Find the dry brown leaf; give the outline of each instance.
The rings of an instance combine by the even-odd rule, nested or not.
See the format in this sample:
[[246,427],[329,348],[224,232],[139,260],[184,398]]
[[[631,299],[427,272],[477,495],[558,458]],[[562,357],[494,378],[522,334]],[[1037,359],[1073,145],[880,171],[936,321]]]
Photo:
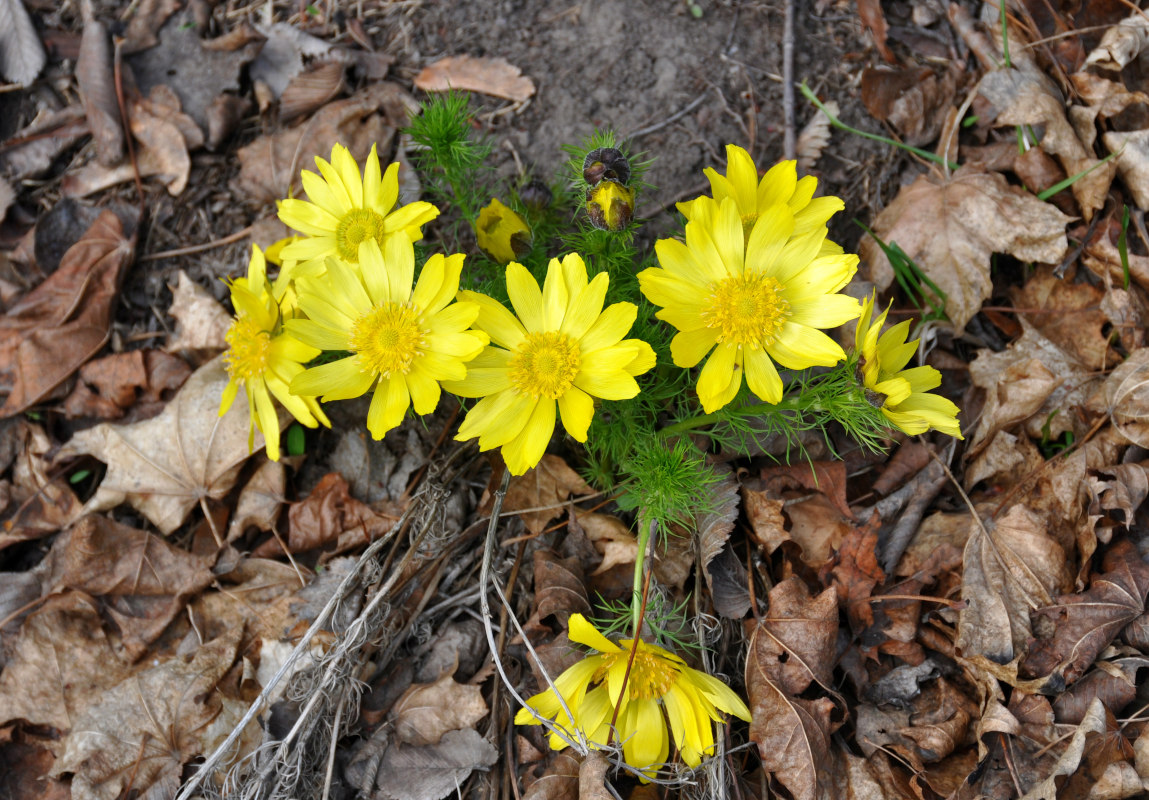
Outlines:
[[[921,176],[911,186],[903,187],[893,202],[879,214],[872,228],[885,243],[896,243],[947,295],[946,312],[959,333],[991,295],[990,258],[993,253],[1008,253],[1023,261],[1058,264],[1068,249],[1065,225],[1071,219],[1049,204],[1008,183],[1000,174],[986,172],[974,166],[966,166],[954,173],[949,182],[933,174]],[[894,276],[887,257],[869,236],[859,245],[862,258],[870,264],[869,277],[882,291],[890,286]]]
[[821,571],[822,582],[833,586],[837,592],[839,605],[846,608],[848,617],[856,633],[874,624],[874,615],[869,600],[875,587],[884,581],[885,576],[877,561],[878,532],[881,522],[876,510],[868,523],[857,526],[847,534],[840,547]]
[[4,220],[8,210],[16,200],[16,194],[10,183],[4,178],[0,176],[0,223]]
[[[166,535],[176,530],[193,508],[221,498],[232,489],[241,467],[251,453],[248,446],[251,421],[245,397],[241,392],[226,415],[218,416],[220,398],[229,378],[219,358],[196,370],[160,415],[145,421],[128,425],[104,423],[78,433],[62,448],[57,460],[90,454],[109,466],[95,494],[84,507],[88,511],[103,511],[127,501]],[[262,447],[262,435],[255,431],[254,447]]]
[[831,720],[835,702],[824,696],[812,701],[798,696],[815,681],[826,690],[831,684],[838,624],[836,596],[832,588],[811,599],[800,579],[792,577],[770,589],[768,616],[752,633],[748,647],[746,681],[752,715],[750,737],[758,746],[764,770],[772,772],[797,800],[816,800],[834,780],[825,768],[830,760],[830,737],[835,727]]
[[1095,579],[1087,592],[1057,597],[1057,603],[1046,603],[1032,614],[1038,637],[1021,663],[1019,672],[1028,677],[1053,677],[1053,688],[1060,688],[1073,683],[1085,673],[1096,657],[1120,632],[1126,625],[1144,613],[1146,598],[1149,593],[1149,566],[1130,543],[1126,541],[1110,547],[1105,559],[1106,573]]
[[185,361],[159,350],[137,350],[124,353],[116,353],[88,363],[81,368],[75,387],[63,404],[66,418],[91,417],[102,419],[120,419],[130,410],[132,420],[150,417],[161,411],[167,395],[179,389],[192,372]]
[[862,0],[857,4],[858,15],[863,26],[870,33],[873,38],[875,46],[882,58],[888,63],[897,64],[899,60],[888,47],[887,42],[889,27],[880,4],[880,0]]
[[591,494],[592,490],[581,477],[558,456],[548,454],[543,456],[537,467],[520,476],[511,479],[504,501],[504,511],[525,511],[519,515],[529,532],[536,535],[542,532],[552,520],[565,513],[564,505],[571,495]]
[[182,7],[182,0],[143,0],[134,10],[128,23],[122,48],[125,54],[131,54],[154,46],[159,43],[158,33],[168,18]]
[[1116,715],[1127,705],[1136,699],[1138,685],[1138,671],[1149,667],[1149,660],[1144,657],[1128,657],[1099,662],[1082,678],[1054,699],[1053,706],[1058,724],[1076,725],[1081,723],[1095,697],[1100,698],[1107,709]]
[[619,565],[633,565],[637,557],[638,549],[637,539],[626,524],[614,516],[589,512],[576,512],[575,517],[587,538],[602,557],[601,561],[592,574],[602,574]]
[[1015,505],[998,521],[987,520],[983,527],[971,522],[970,535],[964,551],[961,596],[966,605],[959,613],[955,645],[965,657],[979,655],[1001,664],[1009,662],[1022,653],[1031,634],[1030,610],[1047,604],[1057,595],[1073,585],[1073,576],[1064,551],[1048,534],[1040,518],[1021,505]]
[[[366,544],[390,530],[401,515],[381,513],[351,496],[347,482],[339,473],[327,473],[304,500],[292,505],[289,511],[289,531],[287,543],[290,550],[296,553],[323,547],[327,558],[360,545]],[[278,540],[272,539],[255,551],[255,555],[270,556],[283,553]]]
[[789,533],[790,539],[800,547],[802,560],[811,567],[819,568],[829,560],[853,527],[852,522],[842,514],[838,507],[825,495],[817,494],[786,504],[786,513],[791,522]]
[[590,614],[591,608],[578,557],[560,558],[550,550],[535,550],[533,558],[536,607],[527,628],[538,627],[546,617],[554,615],[564,629],[571,613]]
[[48,278],[12,306],[0,320],[0,390],[8,392],[0,417],[15,414],[42,400],[85,362],[101,349],[109,336],[112,312],[121,273],[132,260],[136,236],[134,212],[126,212],[123,218],[108,209],[100,214],[81,240],[67,250],[59,268]]
[[729,474],[721,481],[707,487],[708,497],[699,499],[699,506],[706,510],[696,516],[700,565],[705,575],[708,587],[713,591],[713,580],[709,570],[709,565],[722,551],[733,530],[738,515],[739,495],[739,485]]
[[1025,309],[1025,316],[1034,327],[1061,350],[1091,371],[1102,371],[1110,368],[1122,360],[1110,344],[1109,322],[1099,307],[1106,292],[1099,287],[1081,282],[1072,282],[1057,278],[1050,267],[1039,267],[1023,285],[1010,293],[1016,308]]
[[1118,72],[1130,63],[1149,45],[1149,21],[1135,10],[1117,25],[1106,30],[1099,45],[1086,56],[1085,66],[1105,71]]
[[282,120],[287,121],[312,112],[334,99],[342,91],[344,84],[344,73],[346,66],[343,60],[329,60],[313,63],[308,70],[294,76],[282,94],[280,101],[280,114]]
[[751,526],[751,533],[754,540],[765,549],[765,554],[769,555],[790,538],[782,511],[785,501],[768,490],[760,491],[751,489],[744,485],[741,489],[743,506]]
[[70,732],[87,709],[101,700],[103,694],[129,676],[133,670],[115,651],[104,631],[99,611],[93,599],[81,592],[69,592],[49,599],[26,619],[0,678],[0,726],[18,718],[34,725],[50,725],[62,735]]
[[444,674],[432,683],[411,685],[390,710],[398,742],[415,746],[421,746],[438,744],[443,735],[450,731],[472,727],[487,715],[488,709],[479,686],[461,684],[455,681],[451,674]]
[[455,793],[475,769],[486,770],[498,760],[498,750],[472,728],[446,732],[438,744],[421,747],[393,745],[387,749],[380,762],[374,789],[368,796],[373,800],[439,800]]
[[[55,541],[46,561],[45,587],[50,591],[77,590],[104,599],[107,612],[119,627],[123,646],[130,659],[139,658],[183,610],[187,601],[216,580],[210,568],[213,558],[203,558],[173,546],[148,532],[127,527],[102,516],[90,515],[82,519]],[[92,558],[93,554],[116,554],[109,558]]]
[[288,196],[300,196],[300,170],[314,169],[314,157],[330,158],[332,143],[337,141],[347,147],[357,162],[363,163],[373,145],[377,145],[382,158],[386,159],[396,130],[407,125],[409,108],[416,107],[414,101],[397,84],[382,82],[372,84],[347,99],[330,103],[323,107],[304,124],[262,137],[239,149],[240,174],[234,186],[252,203],[261,206]]
[[215,298],[196,282],[191,280],[184,271],[179,270],[177,284],[172,290],[173,300],[169,312],[177,321],[175,334],[165,348],[170,352],[187,352],[194,354],[198,351],[207,351],[214,355],[227,347],[225,336],[233,318]]
[[1086,749],[1086,744],[1089,734],[1102,734],[1106,728],[1106,714],[1100,699],[1096,699],[1091,705],[1087,714],[1075,731],[1050,772],[1043,780],[1033,785],[1031,789],[1022,796],[1019,800],[1047,800],[1058,797],[1058,778],[1076,773]]
[[579,783],[578,779],[581,765],[577,756],[568,748],[554,754],[543,775],[529,785],[523,795],[523,800],[579,800]]
[[1025,480],[1045,463],[1045,459],[1035,444],[1027,437],[1020,437],[1000,429],[994,434],[985,447],[981,449],[966,468],[962,483],[967,491],[983,481],[1007,490],[1011,488],[1020,480]]
[[234,663],[243,630],[238,628],[197,648],[193,659],[174,658],[132,676],[109,689],[73,721],[73,732],[66,740],[64,750],[51,775],[73,773],[72,790],[75,800],[117,800],[130,786],[141,793],[151,788],[156,796],[171,796],[178,789],[184,764],[198,756],[205,755],[213,737],[208,727],[222,711],[222,699],[215,686]]
[[1115,159],[1118,171],[1124,183],[1139,208],[1149,207],[1149,129],[1135,131],[1110,131],[1102,134],[1102,140],[1109,151],[1117,154]]
[[75,70],[75,74],[83,107],[95,142],[98,161],[105,166],[110,167],[122,161],[125,151],[125,137],[120,115],[113,74],[113,59],[110,36],[104,24],[93,16],[89,6],[83,6],[89,12],[85,15],[79,55]]
[[23,86],[31,85],[43,68],[46,61],[46,55],[38,34],[21,0],[0,0],[0,74],[10,81]]
[[[1017,69],[1000,69],[987,72],[978,84],[978,90],[996,109],[995,123],[1002,126],[1032,126],[1043,131],[1040,141],[1041,150],[1058,157],[1067,175],[1074,176],[1091,169],[1073,183],[1071,189],[1086,222],[1090,221],[1094,213],[1103,208],[1116,167],[1112,162],[1099,166],[1100,161],[1089,152],[1066,117],[1065,104],[1057,85],[1047,76],[1032,68],[1027,70]],[[1030,185],[1036,192],[1041,188]]]
[[861,92],[862,100],[870,114],[880,121],[887,122],[911,145],[921,146],[937,139],[946,118],[945,110],[951,106],[956,92],[957,76],[952,68],[940,73],[930,67],[911,67],[902,68],[868,68],[862,72]]
[[501,58],[487,58],[461,55],[441,59],[425,67],[414,79],[415,87],[423,91],[436,91],[443,92],[453,90],[472,91],[523,103],[535,94],[535,87],[530,78],[523,76],[520,69]]

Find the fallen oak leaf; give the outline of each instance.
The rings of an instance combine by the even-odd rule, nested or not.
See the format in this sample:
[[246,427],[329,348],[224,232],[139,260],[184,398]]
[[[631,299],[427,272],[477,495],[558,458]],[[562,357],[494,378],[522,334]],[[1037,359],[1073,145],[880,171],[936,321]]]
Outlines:
[[[166,535],[176,531],[196,504],[205,509],[207,500],[219,500],[232,489],[241,467],[253,450],[249,449],[250,414],[243,393],[224,416],[218,416],[220,398],[229,378],[218,357],[195,372],[159,416],[131,425],[101,424],[76,434],[59,452],[56,461],[89,454],[109,465],[106,474],[84,510],[90,512],[107,510],[127,501]],[[253,447],[263,447],[263,436],[256,430]]]
[[[946,295],[945,308],[959,335],[992,293],[990,258],[993,253],[1008,253],[1023,261],[1059,263],[1069,248],[1064,226],[1071,220],[1051,205],[1006,182],[1004,177],[971,164],[956,171],[948,180],[934,173],[920,176],[914,183],[901,189],[895,200],[878,215],[872,228],[885,243],[896,243]],[[895,276],[889,260],[871,236],[861,242],[860,255],[869,264],[870,278],[882,291],[890,286]]]
[[432,683],[411,685],[396,702],[391,712],[398,741],[405,744],[421,746],[438,744],[444,735],[450,731],[470,728],[486,716],[489,711],[479,686],[457,683],[451,674],[445,673]]

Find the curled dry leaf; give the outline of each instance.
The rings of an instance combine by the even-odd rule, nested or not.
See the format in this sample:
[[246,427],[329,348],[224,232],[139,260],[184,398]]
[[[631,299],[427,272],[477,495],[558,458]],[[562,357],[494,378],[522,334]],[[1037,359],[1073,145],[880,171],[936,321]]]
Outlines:
[[[1000,174],[988,173],[975,166],[965,166],[947,180],[934,174],[920,176],[911,186],[903,187],[893,202],[879,214],[873,225],[875,233],[886,243],[897,243],[947,296],[946,312],[960,334],[991,293],[990,258],[993,253],[1008,253],[1023,261],[1058,263],[1069,249],[1064,226],[1071,219],[1049,204],[1008,183]],[[882,290],[888,288],[894,277],[889,260],[869,236],[860,244],[860,254],[869,263],[871,280]]]
[[172,290],[173,300],[169,312],[176,320],[175,334],[165,348],[170,352],[185,352],[192,356],[204,351],[214,355],[227,347],[225,336],[233,318],[210,293],[180,270],[176,285]]
[[889,26],[886,20],[879,0],[862,0],[858,4],[858,14],[862,24],[869,32],[873,38],[876,49],[885,61],[892,64],[897,64],[898,60],[886,43],[889,30]]
[[391,713],[398,741],[404,744],[419,746],[438,744],[444,734],[450,731],[469,728],[488,715],[488,708],[479,686],[460,684],[449,674],[444,674],[432,683],[411,685],[393,706]]
[[746,681],[752,715],[750,737],[758,746],[764,769],[774,774],[797,800],[816,800],[834,781],[827,768],[831,761],[830,737],[836,727],[830,717],[836,705],[828,696],[809,701],[800,696],[814,681],[827,691],[831,685],[838,624],[837,600],[834,590],[828,589],[812,599],[801,580],[792,576],[770,590],[769,611],[765,620],[753,630],[748,647]]
[[1149,21],[1135,9],[1129,16],[1117,25],[1106,30],[1099,45],[1087,55],[1084,66],[1111,72],[1119,72],[1136,58],[1149,44]]
[[1149,594],[1149,564],[1142,560],[1135,547],[1128,542],[1121,542],[1110,548],[1105,559],[1106,573],[1095,579],[1087,592],[1057,597],[1057,603],[1047,603],[1032,615],[1039,635],[1020,665],[1020,673],[1026,676],[1046,678],[1052,690],[1059,691],[1082,676],[1097,656],[1120,632],[1125,626],[1145,612],[1146,598]]
[[[304,500],[291,506],[289,513],[288,547],[294,554],[322,547],[328,557],[369,542],[389,531],[402,513],[387,514],[380,512],[351,496],[347,482],[339,473],[327,473]],[[264,557],[283,553],[278,540],[272,539],[254,552]]]
[[41,427],[21,420],[11,435],[18,448],[13,469],[9,500],[16,510],[4,520],[0,533],[0,550],[17,543],[54,533],[68,525],[80,515],[82,505],[62,474],[52,468],[48,455],[54,446]]
[[1039,267],[1022,286],[1012,289],[1011,294],[1015,308],[1026,309],[1024,316],[1041,333],[1061,350],[1087,369],[1093,371],[1103,371],[1120,362],[1120,357],[1110,344],[1109,322],[1100,308],[1101,302],[1106,293],[1102,288],[1083,282],[1073,282],[1057,278],[1052,267]]
[[113,76],[113,60],[110,36],[105,26],[89,12],[85,17],[79,55],[76,65],[75,73],[81,99],[96,146],[97,158],[100,164],[109,167],[119,163],[123,158],[125,151],[125,141]]
[[463,55],[440,59],[424,68],[414,79],[415,87],[423,91],[436,91],[443,92],[453,90],[472,91],[523,103],[534,95],[535,87],[530,78],[522,75],[520,69],[501,58],[486,58]]
[[936,139],[941,131],[946,118],[945,112],[952,104],[956,90],[957,77],[953,69],[939,73],[928,67],[893,68],[869,68],[863,71],[861,87],[862,100],[870,114],[877,119],[889,123],[911,145],[922,146]]
[[124,212],[124,217],[105,209],[80,240],[68,250],[56,272],[9,308],[0,322],[0,390],[8,392],[0,417],[18,413],[43,399],[104,346],[109,335],[112,311],[122,271],[133,257],[136,235],[134,212]]
[[137,350],[121,353],[116,353],[88,363],[81,368],[75,387],[63,404],[66,418],[91,417],[108,420],[123,418],[126,412],[132,411],[133,421],[152,416],[161,411],[166,395],[179,389],[192,372],[185,361],[159,350]]
[[601,558],[592,575],[604,574],[618,565],[633,565],[637,557],[638,547],[637,540],[628,526],[617,517],[591,512],[575,513],[576,521]]
[[959,613],[955,645],[966,658],[977,655],[1001,664],[1007,663],[1023,652],[1031,633],[1030,610],[1048,604],[1055,595],[1073,585],[1073,577],[1064,550],[1047,532],[1040,518],[1021,505],[1016,505],[999,521],[988,520],[982,525],[971,523],[970,535],[964,550],[961,596],[966,605]]
[[287,121],[309,113],[321,107],[336,97],[343,90],[345,65],[341,59],[315,62],[309,69],[295,76],[282,94],[280,101],[280,114],[282,120]]
[[578,756],[568,748],[554,754],[543,775],[528,786],[523,796],[523,800],[579,800],[579,775],[581,766]]
[[732,619],[741,619],[751,608],[746,570],[728,542],[735,525],[739,508],[739,484],[729,476],[720,482],[708,487],[709,499],[704,505],[708,509],[697,518],[700,561],[715,609],[720,616]]
[[[224,416],[218,416],[220,399],[228,378],[219,358],[197,369],[159,416],[129,426],[104,423],[76,434],[61,450],[58,460],[91,454],[108,465],[107,471],[97,490],[84,508],[88,511],[103,511],[127,501],[166,535],[176,530],[194,507],[228,494],[249,454],[250,415],[243,392]],[[254,447],[262,447],[262,434],[255,432]]]
[[590,614],[592,609],[588,598],[581,565],[577,557],[560,558],[550,550],[535,550],[534,555],[534,579],[536,607],[526,627],[530,629],[541,626],[541,620],[554,614],[564,629],[571,613]]

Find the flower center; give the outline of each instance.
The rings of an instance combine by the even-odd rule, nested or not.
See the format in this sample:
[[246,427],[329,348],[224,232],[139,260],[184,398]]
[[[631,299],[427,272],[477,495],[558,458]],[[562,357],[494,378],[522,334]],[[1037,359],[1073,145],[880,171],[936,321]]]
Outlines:
[[577,341],[557,330],[541,333],[529,333],[509,362],[509,374],[512,385],[521,392],[535,398],[544,397],[555,400],[563,395],[573,383],[581,367],[581,354]]
[[776,278],[747,270],[740,276],[732,276],[714,285],[702,315],[708,327],[719,329],[718,342],[730,342],[755,349],[771,345],[790,313],[790,305],[782,294],[782,286]]
[[271,337],[268,332],[262,329],[255,320],[245,317],[241,317],[233,321],[224,337],[230,348],[224,356],[225,367],[230,377],[240,380],[248,380],[262,375],[268,367]]
[[360,369],[366,372],[375,372],[387,377],[394,373],[405,375],[410,371],[414,358],[421,353],[425,333],[420,324],[421,310],[416,306],[391,302],[374,308],[359,318],[352,326],[350,334],[350,349],[356,353]]
[[[678,678],[679,672],[672,663],[654,653],[644,649],[640,643],[626,683],[626,689],[630,699],[657,699],[665,696]],[[630,656],[629,648],[624,648],[621,652],[604,654],[602,664],[595,673],[592,682],[600,682],[605,679],[611,667],[620,662],[625,666]]]
[[358,251],[360,243],[372,238],[382,246],[384,235],[384,217],[369,209],[352,209],[342,217],[336,230],[336,244],[339,255],[348,262],[354,264],[358,264]]

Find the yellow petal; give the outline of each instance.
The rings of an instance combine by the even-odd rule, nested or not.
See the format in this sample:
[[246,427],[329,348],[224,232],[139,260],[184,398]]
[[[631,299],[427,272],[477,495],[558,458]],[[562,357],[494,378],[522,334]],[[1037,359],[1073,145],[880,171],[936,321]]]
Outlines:
[[712,413],[726,404],[721,400],[729,395],[729,387],[736,380],[741,383],[741,372],[736,370],[738,349],[735,345],[726,343],[718,345],[703,367],[698,379],[697,390],[699,398],[702,403],[705,413]]
[[751,391],[758,397],[767,403],[776,404],[782,399],[783,391],[783,385],[780,377],[772,361],[766,353],[758,348],[745,353],[744,362],[747,383]]
[[361,371],[354,356],[307,369],[292,380],[290,388],[293,394],[313,397],[322,396],[324,401],[349,399],[361,396],[369,389],[376,375]]
[[577,387],[571,386],[558,400],[558,406],[564,428],[574,439],[580,442],[585,442],[587,438],[587,431],[593,418],[594,410],[594,403],[592,398]]
[[776,341],[765,348],[771,357],[781,365],[790,369],[804,369],[815,366],[833,366],[845,358],[844,350],[837,343],[823,332],[808,327],[787,322],[780,331]]
[[520,434],[502,447],[503,457],[512,475],[521,475],[536,466],[542,458],[554,432],[556,417],[556,401],[542,397],[536,405],[529,419]]
[[522,343],[526,335],[526,331],[518,319],[501,304],[488,296],[476,292],[464,290],[459,293],[460,301],[476,303],[479,307],[479,312],[474,322],[475,327],[487,333],[492,341],[502,347],[514,351]]
[[533,333],[546,331],[542,294],[537,282],[527,269],[517,262],[511,262],[506,268],[506,283],[509,297],[515,312],[526,331]]
[[678,334],[672,339],[671,346],[672,359],[675,365],[684,368],[691,368],[697,365],[714,346],[721,332],[715,328],[704,328],[699,330],[685,331]]
[[604,636],[580,613],[570,614],[568,621],[568,637],[570,641],[589,647],[602,653],[615,653],[620,652],[620,648]]
[[405,379],[400,375],[393,375],[389,377],[381,377],[372,398],[367,417],[367,426],[374,439],[379,440],[389,431],[400,424],[410,404],[410,396]]

